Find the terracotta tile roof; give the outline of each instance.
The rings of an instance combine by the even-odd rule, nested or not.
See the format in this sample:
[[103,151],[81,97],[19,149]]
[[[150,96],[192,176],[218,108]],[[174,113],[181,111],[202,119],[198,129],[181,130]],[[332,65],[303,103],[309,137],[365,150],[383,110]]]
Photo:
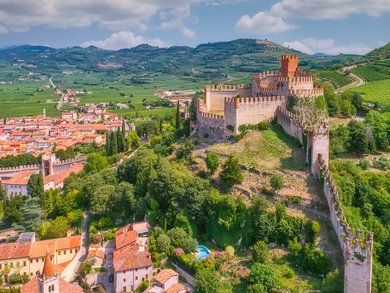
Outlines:
[[151,258],[150,253],[146,251],[140,252],[138,250],[138,245],[134,245],[132,246],[127,246],[113,252],[113,262],[114,270],[117,272],[126,270],[130,270],[143,267],[152,266],[152,262]]
[[184,285],[180,283],[175,283],[166,290],[166,293],[176,293],[189,292],[189,289]]
[[115,241],[116,245],[116,249],[119,249],[125,246],[136,243],[137,237],[137,232],[133,230],[129,230],[130,226],[131,225],[127,225],[116,232],[116,236]]
[[94,251],[89,251],[89,252],[86,259],[93,258],[93,257],[97,257],[103,259],[104,259],[104,253],[103,251],[93,250]]
[[34,171],[29,170],[27,171],[23,171],[18,173],[10,179],[6,180],[3,181],[2,184],[15,185],[27,185],[29,179],[32,174],[36,172]]
[[46,277],[50,277],[54,276],[56,272],[55,271],[52,263],[50,257],[49,252],[47,252],[46,255],[43,269],[42,274],[42,275]]
[[[59,285],[59,292],[64,293],[83,293],[83,290],[79,285],[75,284],[67,283],[62,277],[58,277]],[[37,276],[36,276],[32,279],[22,287],[21,286],[20,292],[23,293],[38,293],[39,291],[39,280]]]
[[46,251],[49,251],[50,256],[54,255],[55,248],[56,250],[60,250],[80,247],[81,243],[81,236],[70,236],[72,237],[68,237],[46,240],[38,241],[31,244],[31,247],[30,258],[34,258],[43,257],[46,255]]
[[30,252],[31,244],[32,243],[3,243],[5,244],[0,244],[0,260],[9,259],[21,258],[28,257]]
[[172,277],[175,276],[179,276],[179,274],[175,271],[171,269],[165,269],[163,270],[162,270],[156,275],[154,279],[161,284],[163,284],[167,281]]

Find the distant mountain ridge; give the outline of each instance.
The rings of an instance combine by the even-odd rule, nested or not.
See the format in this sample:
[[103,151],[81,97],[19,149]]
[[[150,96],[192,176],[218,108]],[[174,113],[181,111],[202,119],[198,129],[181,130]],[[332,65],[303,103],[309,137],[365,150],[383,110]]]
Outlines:
[[87,48],[75,47],[56,49],[44,46],[31,46],[27,45],[0,49],[0,65],[5,66],[17,65],[26,68],[34,68],[34,71],[46,74],[58,74],[64,71],[86,71],[90,72],[115,71],[128,74],[141,74],[164,73],[183,76],[192,76],[223,77],[236,72],[255,72],[279,68],[280,54],[298,54],[300,58],[300,63],[304,68],[318,70],[331,68],[341,62],[353,62],[361,57],[350,55],[328,56],[313,56],[293,50],[267,40],[242,39],[232,41],[201,44],[194,48],[183,46],[174,46],[167,48],[156,47],[145,44],[132,48],[122,49],[115,51],[100,49],[92,46]]

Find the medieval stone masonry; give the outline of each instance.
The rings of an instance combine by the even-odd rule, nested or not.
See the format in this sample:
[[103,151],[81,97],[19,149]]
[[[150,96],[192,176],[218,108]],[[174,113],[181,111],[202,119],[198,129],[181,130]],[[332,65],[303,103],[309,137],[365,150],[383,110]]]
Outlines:
[[285,132],[299,141],[305,151],[306,161],[312,174],[318,178],[323,186],[323,191],[327,200],[330,214],[330,219],[335,232],[344,257],[344,293],[371,293],[372,267],[373,233],[365,235],[360,231],[354,231],[348,224],[341,205],[336,187],[328,170],[329,152],[329,125],[327,119],[311,123],[304,121],[303,116],[292,113],[286,109],[289,99],[293,97],[297,99],[323,97],[323,88],[314,86],[312,74],[298,67],[298,55],[281,55],[281,70],[253,74],[251,86],[244,85],[236,86],[206,86],[204,90],[204,99],[199,99],[197,103],[197,113],[192,133],[196,133],[201,137],[209,137],[215,139],[222,139],[239,134],[239,125],[253,125],[276,118],[277,123],[282,126]]

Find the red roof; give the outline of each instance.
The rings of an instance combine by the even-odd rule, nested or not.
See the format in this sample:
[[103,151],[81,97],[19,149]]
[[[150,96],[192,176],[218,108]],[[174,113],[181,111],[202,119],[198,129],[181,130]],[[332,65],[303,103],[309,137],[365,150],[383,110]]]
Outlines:
[[0,260],[8,259],[23,258],[28,257],[30,252],[31,243],[5,243],[0,245]]
[[129,230],[131,226],[132,225],[127,225],[116,232],[116,236],[115,240],[116,244],[116,249],[119,249],[125,246],[136,243],[137,237],[137,232],[133,230]]
[[166,290],[166,293],[176,293],[189,292],[189,289],[187,287],[180,283],[175,283]]
[[33,171],[29,170],[27,171],[23,171],[16,174],[16,175],[9,179],[2,182],[2,184],[15,185],[27,185],[28,182],[31,175],[37,171]]
[[[62,277],[58,277],[59,285],[59,292],[64,293],[83,293],[83,289],[79,286],[80,285],[67,283]],[[40,279],[36,276],[32,279],[22,287],[21,286],[20,292],[23,293],[38,293],[39,291],[39,285]]]
[[179,274],[175,271],[171,269],[163,269],[165,270],[161,270],[155,277],[155,280],[161,284],[163,284],[167,281],[172,277],[175,276],[179,276]]
[[72,236],[70,237],[61,238],[46,240],[38,241],[31,244],[31,249],[30,258],[34,258],[43,257],[45,256],[48,250],[50,255],[54,255],[54,251],[56,250],[60,250],[80,247],[81,243],[81,236]]
[[145,251],[140,252],[138,245],[134,245],[130,246],[127,246],[113,252],[113,265],[116,272],[127,270],[131,270],[144,267],[152,266],[152,262],[151,257],[149,252]]

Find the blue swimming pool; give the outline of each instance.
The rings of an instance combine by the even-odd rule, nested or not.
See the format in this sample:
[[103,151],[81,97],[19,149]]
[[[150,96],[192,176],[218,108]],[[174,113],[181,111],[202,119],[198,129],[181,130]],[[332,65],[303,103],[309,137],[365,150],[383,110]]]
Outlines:
[[202,245],[198,245],[198,249],[196,250],[198,250],[197,257],[199,260],[203,260],[204,259],[210,254],[210,250],[206,247]]

